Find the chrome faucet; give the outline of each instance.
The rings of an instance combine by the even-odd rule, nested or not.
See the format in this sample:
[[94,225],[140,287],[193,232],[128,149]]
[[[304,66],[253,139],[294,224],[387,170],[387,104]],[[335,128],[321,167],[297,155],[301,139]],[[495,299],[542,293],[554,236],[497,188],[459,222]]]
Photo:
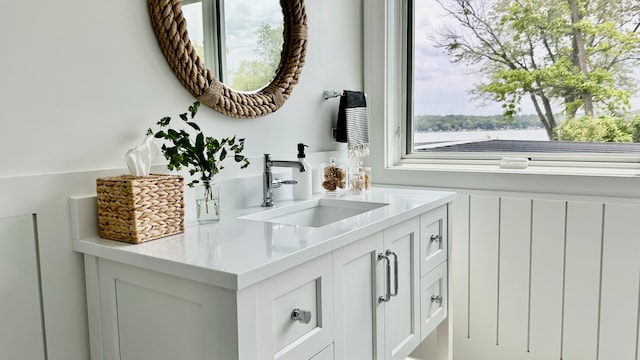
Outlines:
[[262,207],[271,207],[275,205],[273,201],[273,189],[285,184],[293,185],[298,182],[294,180],[286,180],[274,179],[271,169],[273,167],[285,167],[296,168],[301,172],[305,172],[304,164],[300,161],[289,161],[271,160],[270,154],[264,154],[263,188],[263,200]]

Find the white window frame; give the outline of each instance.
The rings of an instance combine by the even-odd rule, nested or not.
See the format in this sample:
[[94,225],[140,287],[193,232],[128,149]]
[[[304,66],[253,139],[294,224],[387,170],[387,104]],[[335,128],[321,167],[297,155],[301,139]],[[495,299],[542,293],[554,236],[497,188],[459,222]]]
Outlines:
[[[415,115],[408,108],[413,106],[411,99],[407,98],[407,103],[402,105],[408,110],[405,114],[403,143],[405,147],[403,159],[465,160],[488,161],[495,161],[505,157],[517,157],[533,159],[534,163],[544,163],[552,167],[556,162],[560,166],[565,167],[572,163],[576,166],[584,166],[584,163],[603,163],[610,167],[637,168],[637,164],[640,163],[640,155],[632,154],[556,153],[538,153],[510,152],[506,153],[494,152],[439,152],[415,153],[412,148],[413,140],[413,131],[409,125],[411,121],[406,117]],[[404,3],[401,18],[397,20],[400,24],[403,38],[402,52],[404,56],[402,60],[406,70],[402,79],[404,88],[408,89],[409,82],[413,80],[409,65],[413,44],[409,45],[410,28],[413,24],[408,21],[408,5],[418,0],[400,0]]]
[[[631,183],[640,190],[640,158],[632,155],[610,156],[568,157],[564,154],[550,154],[545,158],[538,156],[530,162],[527,169],[500,169],[499,164],[502,156],[517,156],[525,154],[492,154],[464,154],[460,156],[449,154],[428,155],[407,153],[407,129],[405,104],[407,93],[405,86],[406,76],[405,22],[406,0],[368,0],[363,2],[364,10],[364,72],[365,90],[368,94],[371,138],[371,155],[369,160],[374,172],[373,183],[438,187],[447,188],[492,189],[520,191],[524,187],[542,192],[589,193],[592,189],[589,183],[604,178]],[[628,187],[620,185],[608,187],[606,192],[612,195],[628,195]]]
[[226,44],[224,10],[224,0],[182,0],[183,6],[199,2],[202,3],[203,29],[203,37],[205,57],[205,64],[214,74],[214,76],[224,82],[224,78],[226,74],[226,56],[222,56]]

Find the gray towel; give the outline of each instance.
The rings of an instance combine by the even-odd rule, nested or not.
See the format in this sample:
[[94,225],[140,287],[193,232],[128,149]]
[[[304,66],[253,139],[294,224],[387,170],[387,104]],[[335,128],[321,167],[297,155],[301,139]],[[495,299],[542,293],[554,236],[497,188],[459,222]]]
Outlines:
[[349,156],[353,158],[358,157],[363,157],[369,155],[368,118],[368,110],[366,102],[366,96],[364,92],[345,90],[340,99],[338,115],[336,139],[337,142],[345,142],[348,144]]

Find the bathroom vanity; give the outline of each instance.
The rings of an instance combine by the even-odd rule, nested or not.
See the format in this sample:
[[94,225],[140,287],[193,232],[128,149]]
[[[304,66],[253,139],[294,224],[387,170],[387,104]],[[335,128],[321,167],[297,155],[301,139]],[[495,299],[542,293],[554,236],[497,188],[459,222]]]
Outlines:
[[75,239],[73,249],[84,254],[92,360],[184,359],[243,360],[266,359],[300,360],[357,359],[403,359],[447,317],[448,221],[449,205],[455,197],[455,193],[385,188],[375,188],[363,194],[337,197],[316,197],[312,200],[280,203],[272,209],[256,207],[225,213],[221,221],[213,224],[187,226],[184,233],[136,245],[95,238]]

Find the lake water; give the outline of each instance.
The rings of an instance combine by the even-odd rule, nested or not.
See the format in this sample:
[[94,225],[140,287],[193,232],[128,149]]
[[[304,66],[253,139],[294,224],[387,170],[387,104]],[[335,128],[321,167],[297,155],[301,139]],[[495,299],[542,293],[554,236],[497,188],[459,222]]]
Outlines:
[[479,140],[524,140],[545,141],[549,140],[545,129],[527,129],[525,130],[505,130],[487,131],[483,130],[475,131],[453,132],[418,132],[414,133],[414,144],[429,142]]

